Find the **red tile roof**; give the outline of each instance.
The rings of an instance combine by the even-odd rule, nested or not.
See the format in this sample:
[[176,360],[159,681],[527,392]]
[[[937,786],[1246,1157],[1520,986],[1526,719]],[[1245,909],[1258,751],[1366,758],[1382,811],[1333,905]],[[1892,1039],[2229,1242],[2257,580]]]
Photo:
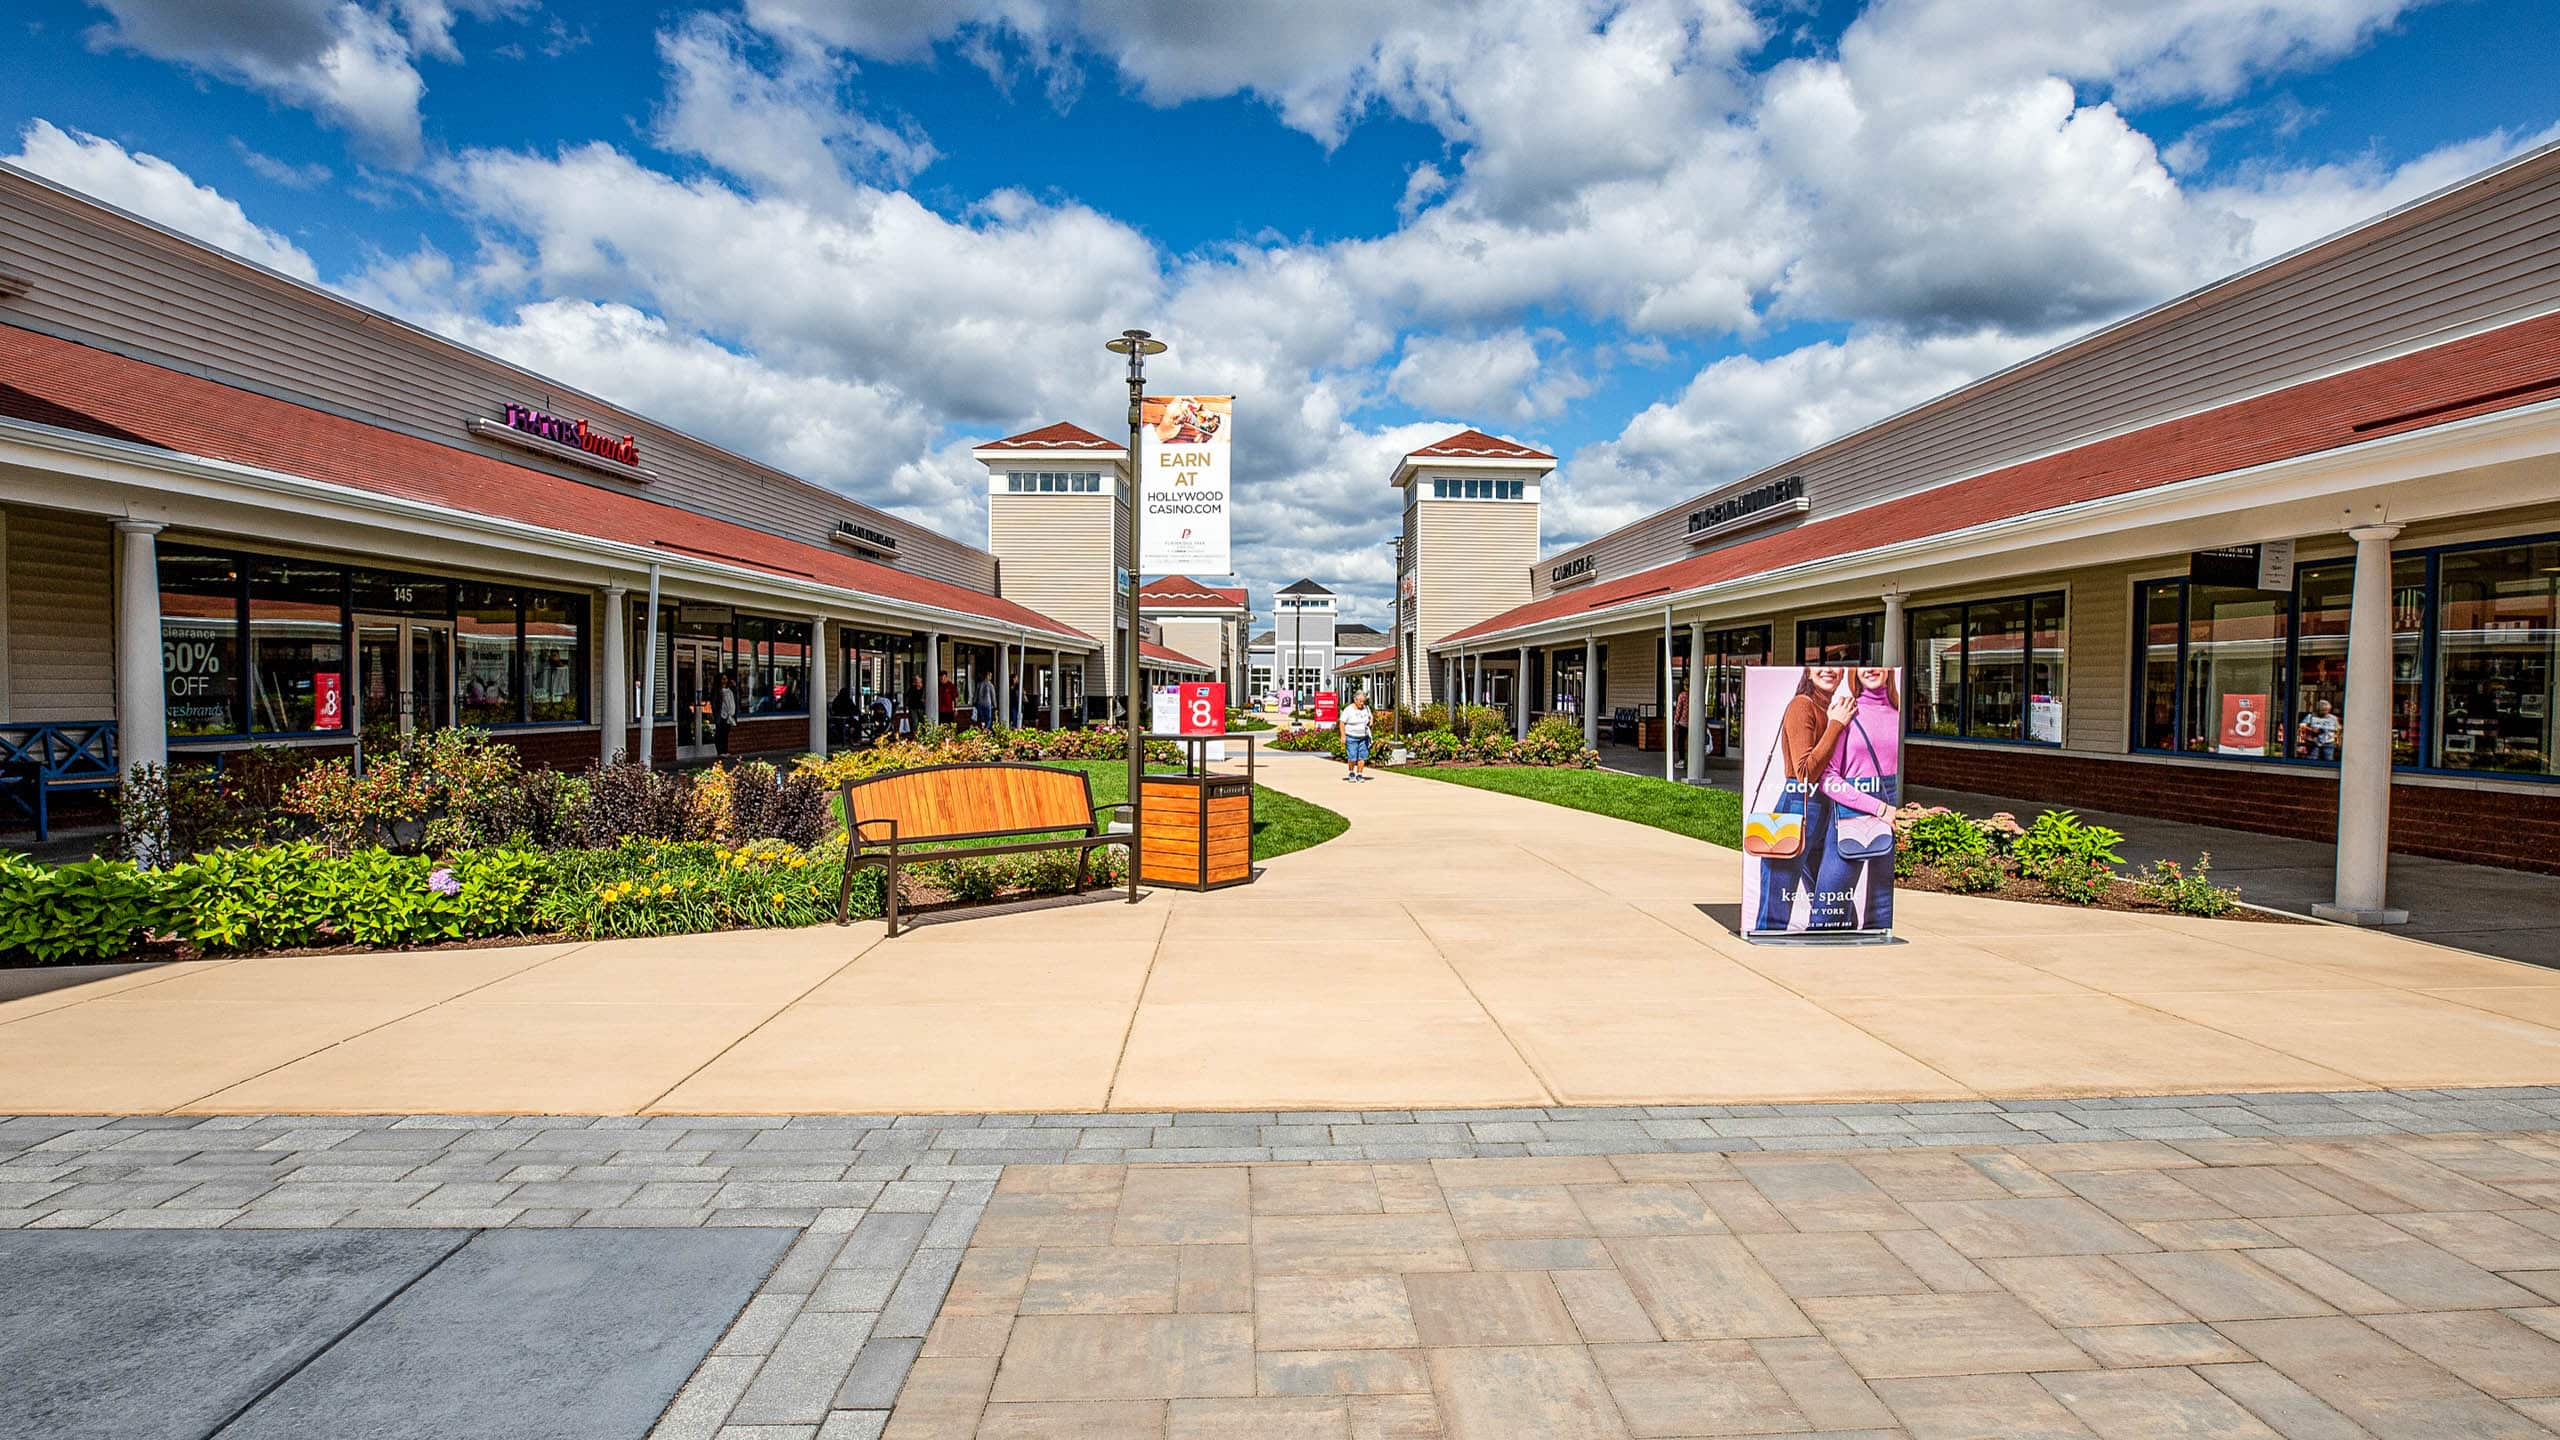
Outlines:
[[2560,397],[2560,314],[2554,314],[2297,385],[1890,500],[1519,606],[1434,642],[1479,637],[1602,610],[1648,595],[1678,593],[1797,565],[2301,456]]
[[1140,590],[1141,604],[1165,608],[1196,607],[1201,608],[1246,607],[1248,594],[1244,589],[1209,586],[1183,575],[1172,575],[1148,582]]
[[1100,453],[1119,453],[1125,448],[1121,443],[1108,440],[1070,422],[1059,422],[1024,433],[985,443],[975,448],[981,450],[1090,450]]
[[1337,672],[1361,670],[1385,666],[1395,661],[1397,648],[1391,645],[1335,667]]
[[1213,665],[1154,642],[1140,640],[1142,659],[1165,664],[1208,671],[1215,670]]
[[1002,598],[598,486],[229,386],[56,338],[0,325],[0,417],[29,421],[571,534],[749,567],[872,596],[979,616],[992,623],[1090,639],[1083,632]]
[[1410,453],[1408,459],[1452,458],[1554,461],[1553,455],[1469,428]]

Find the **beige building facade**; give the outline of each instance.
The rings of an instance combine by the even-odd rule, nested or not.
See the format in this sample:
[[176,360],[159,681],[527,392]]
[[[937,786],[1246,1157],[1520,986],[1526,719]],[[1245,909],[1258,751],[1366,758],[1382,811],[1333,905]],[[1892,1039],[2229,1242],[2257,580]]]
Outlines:
[[1407,455],[1390,478],[1404,500],[1395,625],[1399,691],[1416,705],[1455,700],[1509,705],[1528,682],[1513,658],[1459,645],[1436,661],[1427,658],[1446,638],[1532,598],[1527,575],[1538,557],[1540,488],[1556,462],[1550,454],[1469,429]]
[[1739,762],[1741,669],[1756,663],[1828,663],[1903,667],[1908,725],[1903,782],[2338,840],[2337,915],[2387,921],[2387,849],[2560,872],[2560,146],[2547,148],[1943,396],[1522,568],[1527,601],[1440,639],[1433,660],[1510,648],[1536,676],[1521,711],[1578,715],[1596,740],[1685,707],[1700,723],[1660,754],[1666,775],[1706,776],[1718,751]]

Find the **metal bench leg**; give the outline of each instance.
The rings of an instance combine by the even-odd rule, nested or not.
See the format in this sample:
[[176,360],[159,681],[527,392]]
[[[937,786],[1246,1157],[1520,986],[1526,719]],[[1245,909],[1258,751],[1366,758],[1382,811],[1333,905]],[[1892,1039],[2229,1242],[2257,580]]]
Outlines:
[[839,905],[836,922],[839,926],[849,924],[849,905],[851,881],[857,867],[857,861],[849,854],[843,865],[840,883]]
[[885,870],[884,891],[884,911],[886,926],[886,938],[895,938],[899,932],[899,887],[900,865],[899,857],[893,849],[888,859]]
[[36,837],[40,843],[49,839],[49,788],[40,776],[34,784],[36,804]]

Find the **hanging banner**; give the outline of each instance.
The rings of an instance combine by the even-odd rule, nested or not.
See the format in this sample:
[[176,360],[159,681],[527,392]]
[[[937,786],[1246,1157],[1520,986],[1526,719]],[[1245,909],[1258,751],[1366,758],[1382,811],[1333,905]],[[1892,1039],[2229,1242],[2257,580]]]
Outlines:
[[1143,573],[1230,573],[1230,438],[1233,396],[1176,396],[1144,398],[1141,411],[1138,499],[1142,507],[1138,570]]
[[2271,730],[2268,715],[2268,696],[2264,694],[2227,694],[2222,697],[2221,724],[2217,747],[2218,754],[2264,756],[2268,753]]
[[1743,670],[1743,874],[1741,925],[1744,938],[1757,942],[1880,941],[1889,938],[1894,878],[1894,811],[1900,800],[1901,670],[1884,668],[1755,666]]

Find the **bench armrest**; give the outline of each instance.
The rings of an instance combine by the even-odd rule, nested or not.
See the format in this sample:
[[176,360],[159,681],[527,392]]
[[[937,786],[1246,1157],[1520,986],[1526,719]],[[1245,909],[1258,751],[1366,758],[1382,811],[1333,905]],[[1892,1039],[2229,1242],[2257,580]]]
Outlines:
[[[898,822],[893,816],[863,820],[857,820],[848,825],[848,834],[853,846],[857,851],[864,844],[885,844],[895,848],[898,842]],[[885,840],[867,840],[863,833],[867,827],[886,827],[887,833]]]
[[1134,817],[1127,813],[1133,809],[1130,803],[1125,801],[1094,806],[1095,825],[1098,832],[1103,829],[1103,817],[1120,811],[1119,818],[1129,820],[1134,829]]

